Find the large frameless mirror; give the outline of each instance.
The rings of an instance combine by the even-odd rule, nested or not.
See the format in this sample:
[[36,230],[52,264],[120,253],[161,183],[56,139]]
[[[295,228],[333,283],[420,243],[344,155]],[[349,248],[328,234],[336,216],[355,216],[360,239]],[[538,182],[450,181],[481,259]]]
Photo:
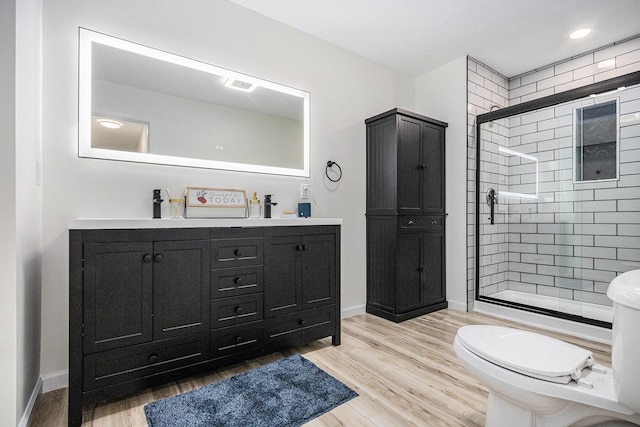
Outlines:
[[309,93],[191,59],[81,28],[79,36],[79,156],[94,158],[296,176],[309,176]]

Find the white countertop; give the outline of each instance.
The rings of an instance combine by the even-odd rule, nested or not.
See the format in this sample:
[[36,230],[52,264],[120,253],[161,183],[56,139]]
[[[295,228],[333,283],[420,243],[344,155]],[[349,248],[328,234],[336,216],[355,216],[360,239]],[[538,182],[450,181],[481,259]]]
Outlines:
[[81,218],[68,220],[68,229],[117,229],[172,228],[247,227],[290,226],[335,225],[342,225],[343,221],[342,218],[276,218],[266,219],[262,218],[254,219],[242,218],[174,219],[128,218]]

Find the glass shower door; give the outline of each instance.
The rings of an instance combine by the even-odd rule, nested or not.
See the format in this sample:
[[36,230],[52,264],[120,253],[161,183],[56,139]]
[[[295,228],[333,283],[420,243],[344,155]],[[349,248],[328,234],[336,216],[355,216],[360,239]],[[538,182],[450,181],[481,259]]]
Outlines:
[[640,137],[640,87],[634,86],[623,91],[594,98],[588,97],[479,124],[478,239],[477,298],[599,324],[612,322],[611,302],[606,295],[608,284],[618,274],[640,267]]

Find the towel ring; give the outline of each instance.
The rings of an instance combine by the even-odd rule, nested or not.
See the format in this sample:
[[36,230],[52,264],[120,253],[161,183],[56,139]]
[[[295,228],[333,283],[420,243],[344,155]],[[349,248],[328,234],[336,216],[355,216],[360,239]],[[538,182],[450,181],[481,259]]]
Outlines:
[[[339,182],[342,177],[342,172],[341,168],[336,162],[332,161],[328,161],[326,166],[325,169],[325,174],[328,179],[333,182]],[[335,166],[333,165],[337,166],[339,172],[338,174],[338,178],[334,179],[330,177],[328,172],[330,167]]]

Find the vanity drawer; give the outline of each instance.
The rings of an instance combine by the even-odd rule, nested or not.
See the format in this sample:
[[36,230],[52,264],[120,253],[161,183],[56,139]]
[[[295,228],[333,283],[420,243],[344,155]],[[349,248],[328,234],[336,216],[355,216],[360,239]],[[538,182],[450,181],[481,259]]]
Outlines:
[[228,327],[260,320],[263,320],[263,300],[264,298],[262,293],[261,293],[229,298],[213,300],[211,302],[211,329]]
[[184,337],[128,347],[85,356],[83,360],[83,390],[91,390],[125,382],[139,378],[188,366],[205,361],[209,358],[208,341],[206,335],[193,335],[195,336]]
[[269,319],[265,327],[265,335],[269,345],[274,344],[276,348],[284,346],[297,346],[319,338],[334,334],[336,326],[335,313],[336,309],[334,305],[324,307],[290,314]]
[[221,269],[211,271],[211,298],[214,299],[249,294],[263,291],[263,266],[257,266],[245,267]]
[[444,222],[444,216],[399,216],[398,219],[399,230],[422,229],[437,229],[442,228]]
[[261,352],[263,344],[263,322],[259,321],[238,326],[220,329],[211,332],[211,358],[216,359],[233,356],[241,353],[249,356],[254,352]]
[[215,239],[211,241],[212,269],[222,268],[237,267],[257,265],[263,264],[263,239],[260,238],[256,239],[246,238],[248,239]]

